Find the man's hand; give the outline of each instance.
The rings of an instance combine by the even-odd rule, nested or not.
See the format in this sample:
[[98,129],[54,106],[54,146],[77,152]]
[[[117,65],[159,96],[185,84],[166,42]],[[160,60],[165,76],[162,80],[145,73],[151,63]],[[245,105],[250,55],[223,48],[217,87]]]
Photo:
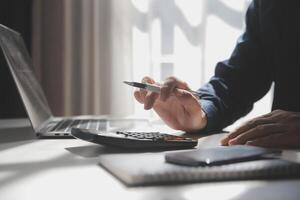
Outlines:
[[137,90],[134,94],[137,101],[144,105],[144,109],[148,110],[153,108],[163,121],[172,128],[179,130],[188,131],[195,131],[203,129],[206,125],[207,121],[205,113],[202,111],[200,103],[198,101],[197,97],[185,90],[190,90],[188,86],[185,82],[181,81],[174,77],[167,78],[163,84],[156,83],[154,80],[148,77],[144,77],[142,82],[147,83],[161,85],[161,92],[160,94],[143,90]]
[[300,148],[300,113],[295,112],[291,112],[280,110],[275,110],[275,111],[249,121],[231,133],[221,140],[221,145],[232,145],[243,144],[274,148]]

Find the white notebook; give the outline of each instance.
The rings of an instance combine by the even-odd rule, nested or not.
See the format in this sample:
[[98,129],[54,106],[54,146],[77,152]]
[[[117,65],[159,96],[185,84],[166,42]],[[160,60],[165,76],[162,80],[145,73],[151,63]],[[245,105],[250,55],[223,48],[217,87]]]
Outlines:
[[177,184],[197,182],[219,181],[232,180],[261,179],[295,178],[300,178],[300,164],[293,163],[277,159],[262,160],[250,161],[232,164],[209,167],[193,167],[176,165],[165,162],[164,153],[143,153],[137,154],[124,154],[104,155],[100,156],[100,160],[99,165],[103,167],[121,181],[128,186],[160,185],[165,184]]

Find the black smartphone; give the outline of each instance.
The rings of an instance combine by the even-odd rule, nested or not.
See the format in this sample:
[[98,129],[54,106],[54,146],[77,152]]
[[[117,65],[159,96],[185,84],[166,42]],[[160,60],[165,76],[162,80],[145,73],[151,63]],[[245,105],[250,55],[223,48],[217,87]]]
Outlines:
[[262,156],[275,153],[274,150],[263,148],[251,146],[243,145],[237,145],[233,146],[222,146],[213,148],[201,149],[167,153],[165,156],[165,161],[170,163],[182,165],[193,166],[209,166],[220,165],[239,162],[246,161],[254,160],[263,158]]

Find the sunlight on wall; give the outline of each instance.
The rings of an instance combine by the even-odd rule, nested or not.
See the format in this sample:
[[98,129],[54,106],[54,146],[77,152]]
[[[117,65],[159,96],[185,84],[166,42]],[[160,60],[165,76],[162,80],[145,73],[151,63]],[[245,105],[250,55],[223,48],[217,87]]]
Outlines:
[[251,0],[242,0],[238,1],[234,0],[221,0],[222,3],[227,4],[225,5],[237,11],[243,11],[245,8],[245,3],[246,1],[248,5],[250,1]]
[[[151,25],[151,37],[150,35],[151,41],[151,47],[152,63],[152,67],[151,65],[152,70],[150,76],[154,76],[152,77],[157,79],[156,80],[156,81],[160,81],[160,79],[157,80],[161,75],[160,65],[163,61],[164,59],[162,58],[161,53],[161,45],[162,41],[161,34],[161,21],[158,19],[154,19]],[[167,58],[165,58],[165,60],[166,62],[167,60]]]
[[[132,70],[132,76],[135,77],[134,80],[140,81],[141,77],[145,76],[150,74],[150,68],[151,70],[150,63],[151,63],[150,56],[150,47],[148,33],[144,33],[136,28],[134,26],[133,31],[133,36],[134,40],[133,41],[132,52],[134,56],[133,55],[132,62],[133,67]],[[137,103],[135,103],[134,106],[135,114],[138,115],[142,115],[140,116],[146,115],[146,113],[142,107]]]
[[201,83],[201,74],[203,69],[198,66],[201,66],[202,54],[201,55],[202,49],[200,45],[195,46],[190,44],[180,28],[177,25],[175,28],[174,55],[174,74],[180,78],[180,79],[185,80],[190,86],[191,84],[192,89],[197,90],[199,87]]
[[217,17],[212,15],[207,18],[206,36],[205,41],[206,46],[205,53],[205,65],[204,69],[205,75],[205,82],[209,80],[214,73],[216,62],[228,59],[236,43],[236,40],[242,31],[230,26]]
[[202,21],[203,20],[202,17],[204,10],[204,1],[186,0],[175,0],[175,3],[177,6],[182,12],[186,19],[189,23],[190,25],[195,26],[199,25]]
[[131,2],[135,8],[139,10],[141,12],[145,13],[149,11],[149,0],[131,0]]

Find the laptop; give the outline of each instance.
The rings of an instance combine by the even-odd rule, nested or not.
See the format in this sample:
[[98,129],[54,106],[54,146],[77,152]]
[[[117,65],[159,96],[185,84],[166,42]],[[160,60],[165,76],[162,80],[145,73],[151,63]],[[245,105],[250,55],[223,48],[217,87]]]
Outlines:
[[[32,61],[27,50],[22,36],[17,32],[0,24],[0,46],[4,57],[10,70],[28,116],[34,130],[38,137],[45,138],[74,138],[71,134],[71,128],[78,128],[106,131],[109,129],[111,130],[118,127],[131,125],[130,119],[109,119],[104,116],[85,116],[63,117],[54,117],[51,111],[44,93],[32,70],[33,66]],[[112,123],[118,121],[117,125]]]

